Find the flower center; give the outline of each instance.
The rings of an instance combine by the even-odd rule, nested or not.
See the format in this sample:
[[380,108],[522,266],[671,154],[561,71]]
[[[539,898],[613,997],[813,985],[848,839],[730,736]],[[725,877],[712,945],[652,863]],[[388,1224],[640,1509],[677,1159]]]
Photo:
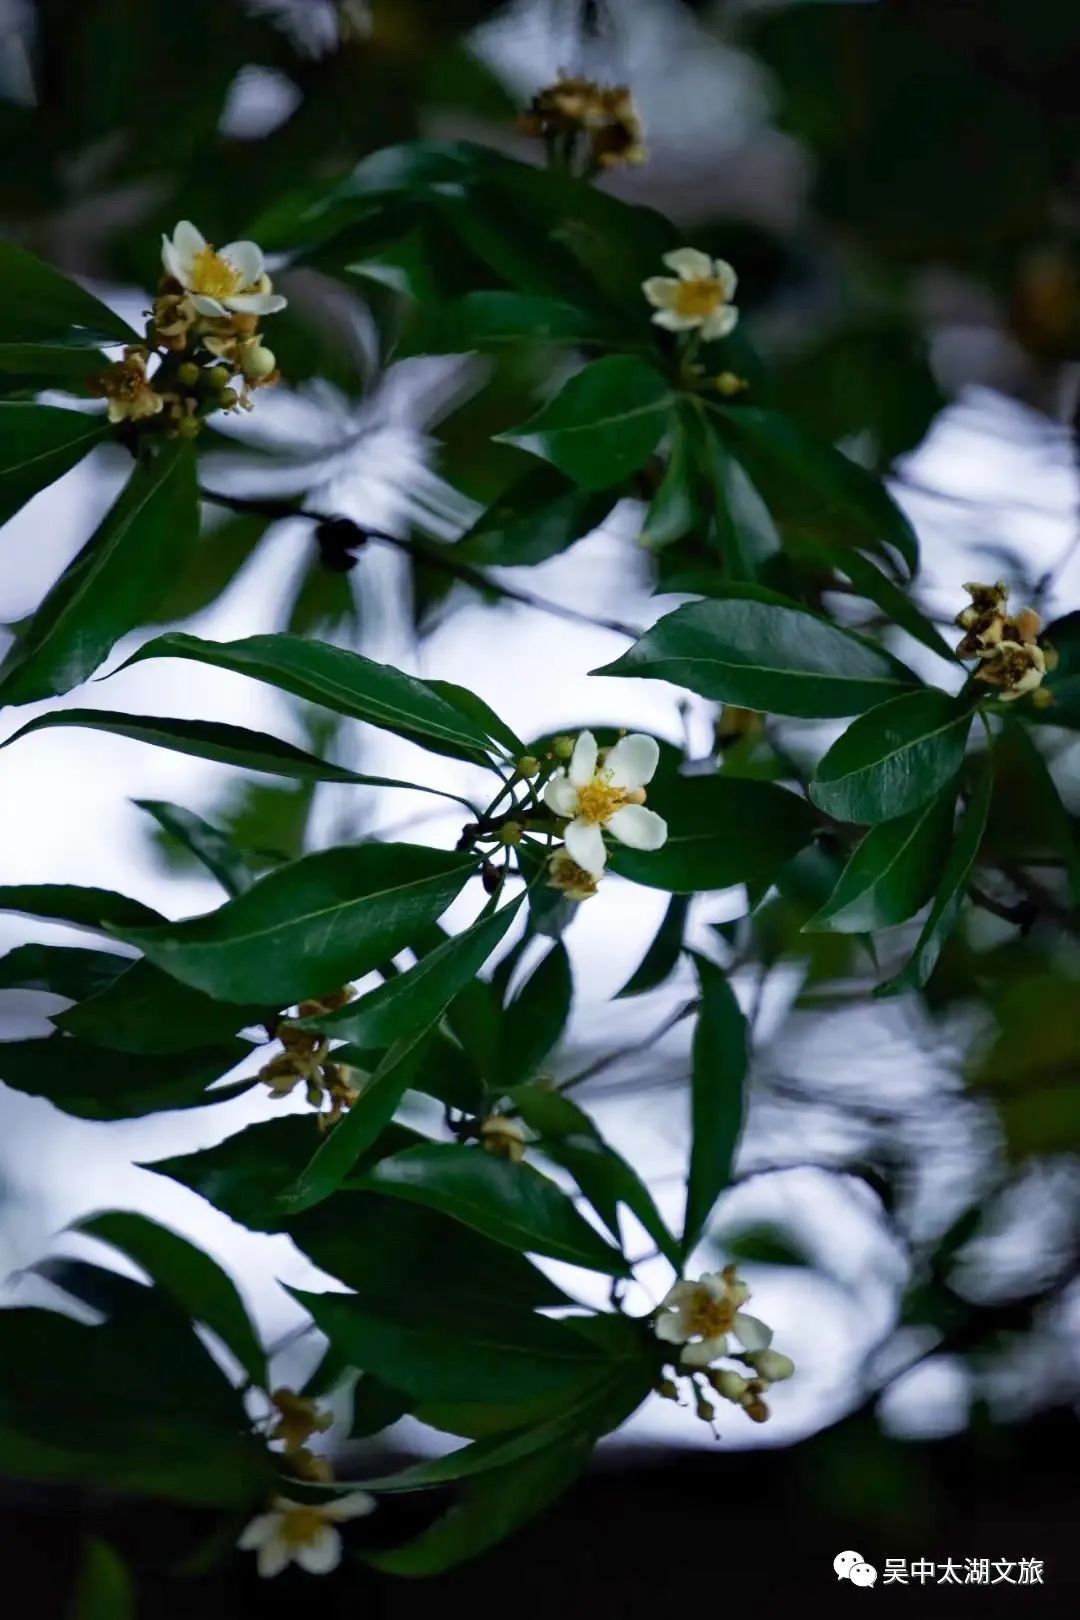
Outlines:
[[589,824],[603,824],[619,810],[629,804],[637,804],[645,801],[644,789],[631,789],[613,786],[601,776],[597,776],[578,791],[578,816]]
[[717,1299],[706,1289],[702,1288],[697,1292],[689,1309],[688,1324],[691,1335],[699,1335],[704,1338],[711,1338],[731,1331],[736,1313],[734,1304],[729,1298]]
[[680,281],[676,295],[675,306],[677,313],[684,316],[708,316],[725,303],[725,296],[721,281],[712,277]]
[[195,257],[192,266],[192,290],[203,295],[220,299],[227,297],[239,291],[242,285],[242,276],[232,263],[214,250],[208,243]]
[[282,1538],[289,1547],[296,1547],[309,1545],[318,1539],[325,1525],[324,1517],[317,1508],[295,1507],[284,1512],[281,1533]]

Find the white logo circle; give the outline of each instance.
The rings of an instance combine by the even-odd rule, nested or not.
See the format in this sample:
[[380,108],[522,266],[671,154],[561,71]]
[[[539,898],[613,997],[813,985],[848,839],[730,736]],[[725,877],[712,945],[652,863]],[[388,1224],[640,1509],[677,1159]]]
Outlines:
[[862,1565],[864,1561],[860,1553],[853,1551],[845,1551],[836,1556],[833,1562],[833,1567],[838,1579],[848,1578],[853,1567]]

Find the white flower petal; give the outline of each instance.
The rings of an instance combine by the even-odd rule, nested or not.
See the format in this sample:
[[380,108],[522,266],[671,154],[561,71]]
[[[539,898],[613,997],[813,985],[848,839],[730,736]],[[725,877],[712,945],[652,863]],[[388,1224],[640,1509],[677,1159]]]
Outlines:
[[341,1561],[342,1545],[340,1533],[331,1524],[325,1524],[313,1540],[296,1547],[293,1555],[297,1564],[309,1574],[326,1574],[336,1568]]
[[646,279],[642,284],[642,289],[648,302],[658,309],[669,308],[678,296],[680,282],[674,278],[656,276]]
[[255,242],[245,240],[230,243],[218,251],[221,255],[243,278],[243,288],[253,287],[264,271],[264,257],[262,251]]
[[703,319],[702,328],[702,337],[707,341],[719,340],[729,335],[738,323],[739,315],[738,309],[730,305],[723,305]]
[[768,1349],[773,1336],[772,1330],[762,1321],[748,1313],[740,1312],[735,1315],[733,1325],[734,1331],[745,1350],[752,1351]]
[[653,737],[643,734],[632,734],[620,739],[609,752],[605,761],[605,771],[610,782],[617,787],[636,788],[645,786],[653,778],[659,759],[659,746]]
[[713,275],[720,283],[726,300],[730,302],[733,298],[738,285],[738,276],[733,266],[725,260],[719,259],[714,262]]
[[673,1312],[664,1312],[656,1319],[654,1329],[656,1337],[664,1342],[678,1344],[685,1342],[687,1336],[678,1314]]
[[662,1302],[662,1308],[674,1308],[687,1304],[692,1303],[697,1293],[698,1285],[688,1280],[683,1279],[673,1284]]
[[575,863],[594,877],[599,877],[604,870],[607,856],[600,827],[579,818],[570,822],[564,832],[566,850]]
[[183,259],[176,249],[172,241],[167,235],[163,234],[162,239],[162,262],[165,273],[185,285],[190,269],[190,262]]
[[666,821],[656,813],[640,805],[629,805],[618,810],[606,821],[607,828],[619,841],[631,848],[642,851],[656,851],[667,841],[668,829]]
[[223,304],[216,299],[202,294],[192,294],[192,302],[197,312],[205,317],[219,318],[227,315],[228,311]]
[[290,1562],[291,1552],[287,1543],[281,1537],[276,1537],[264,1543],[259,1549],[257,1556],[257,1568],[259,1576],[270,1579],[282,1572]]
[[280,1529],[282,1521],[281,1514],[274,1512],[266,1512],[258,1515],[247,1524],[237,1542],[237,1547],[242,1550],[253,1550],[259,1548],[276,1535]]
[[685,1346],[680,1357],[682,1364],[694,1367],[706,1367],[727,1353],[727,1341],[725,1335],[717,1335]]
[[272,293],[238,293],[227,298],[225,302],[230,310],[239,313],[253,315],[268,315],[276,313],[285,308],[288,301],[284,296]]
[[583,731],[577,738],[567,772],[569,781],[577,788],[583,787],[591,781],[596,773],[598,746],[594,735],[588,731]]
[[172,238],[172,244],[178,256],[183,260],[192,260],[207,247],[206,239],[190,220],[181,220],[175,227]]
[[332,1501],[325,1506],[323,1511],[328,1518],[337,1522],[342,1522],[368,1515],[375,1509],[377,1504],[375,1498],[365,1491],[357,1490]]
[[662,262],[675,271],[681,280],[699,280],[711,278],[713,274],[713,262],[709,256],[699,250],[687,247],[675,250],[664,255]]
[[662,309],[651,318],[653,323],[667,330],[675,332],[690,330],[702,325],[703,318],[699,315],[693,315],[681,314],[672,309]]
[[578,807],[578,789],[573,786],[564,774],[559,774],[550,780],[544,789],[544,799],[549,808],[557,815],[569,818],[576,816]]

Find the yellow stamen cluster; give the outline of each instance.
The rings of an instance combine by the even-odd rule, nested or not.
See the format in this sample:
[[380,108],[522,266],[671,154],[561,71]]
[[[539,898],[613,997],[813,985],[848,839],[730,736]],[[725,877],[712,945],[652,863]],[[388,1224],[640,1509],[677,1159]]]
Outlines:
[[587,140],[589,165],[595,171],[623,165],[639,165],[647,160],[644,125],[629,88],[625,85],[607,86],[585,78],[562,73],[554,83],[539,91],[518,121],[524,133],[550,141],[561,138],[573,144],[582,135]]
[[[283,1019],[274,1031],[284,1050],[259,1070],[259,1077],[268,1087],[273,1098],[289,1096],[300,1082],[305,1084],[308,1103],[317,1110],[320,1130],[328,1130],[357,1100],[360,1093],[353,1079],[354,1071],[329,1059],[329,1041],[323,1036]],[[347,1003],[354,993],[351,987],[346,987],[321,998],[301,1002],[296,1010],[299,1018],[319,1017]]]
[[552,853],[548,865],[548,887],[558,890],[571,900],[583,901],[597,894],[598,880],[594,875],[578,865],[563,848]]
[[975,680],[998,689],[1002,701],[1013,701],[1039,687],[1047,671],[1055,661],[1038,643],[1041,618],[1032,608],[1024,608],[1014,615],[1007,613],[1007,586],[1002,582],[990,585],[973,582],[963,586],[973,600],[957,615],[955,623],[966,632],[955,650],[961,659],[978,659]]

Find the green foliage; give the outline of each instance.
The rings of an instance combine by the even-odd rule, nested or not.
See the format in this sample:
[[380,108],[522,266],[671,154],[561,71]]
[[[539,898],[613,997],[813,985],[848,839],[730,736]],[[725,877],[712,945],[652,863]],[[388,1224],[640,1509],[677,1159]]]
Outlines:
[[[98,417],[52,407],[15,403],[0,403],[0,525],[4,524],[35,495],[66,473],[105,438],[105,427]],[[0,363],[4,357],[0,343]]]
[[691,1100],[692,1120],[692,1142],[682,1240],[682,1257],[688,1257],[706,1228],[717,1199],[729,1181],[745,1109],[744,1090],[748,1061],[746,1022],[734,994],[722,972],[701,955],[695,959],[702,996],[694,1034]]
[[809,791],[817,807],[840,820],[864,823],[885,822],[919,808],[943,789],[956,775],[962,762],[972,715],[968,703],[932,689],[901,696],[858,718],[821,759]]
[[625,479],[647,460],[665,430],[671,394],[662,376],[650,366],[632,356],[613,356],[594,362],[570,380],[553,400],[521,427],[501,436],[547,458],[562,472],[587,489],[602,490]]

